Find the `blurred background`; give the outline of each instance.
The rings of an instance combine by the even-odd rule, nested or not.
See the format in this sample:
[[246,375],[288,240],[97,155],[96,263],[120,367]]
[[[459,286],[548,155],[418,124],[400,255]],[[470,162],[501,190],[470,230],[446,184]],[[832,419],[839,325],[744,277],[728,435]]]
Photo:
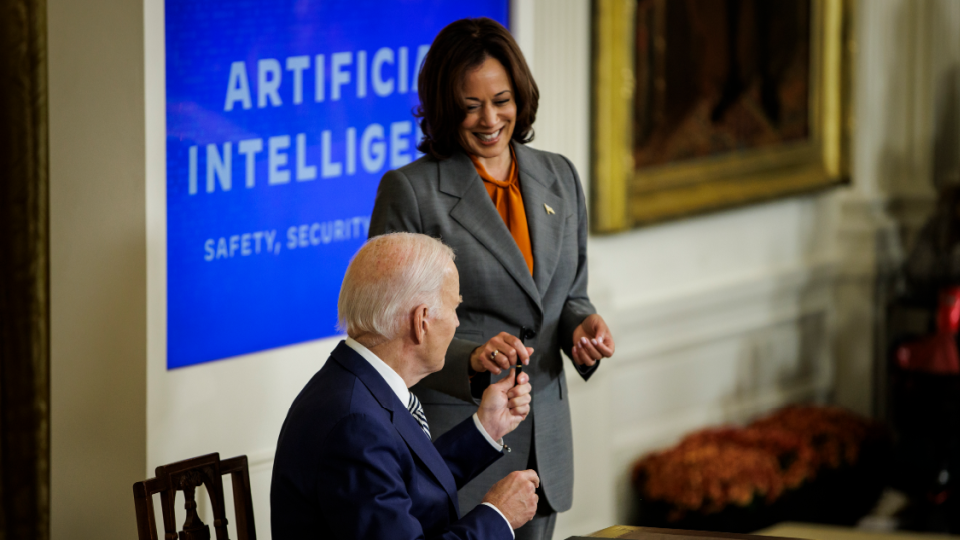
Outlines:
[[[619,523],[750,532],[783,520],[812,520],[874,530],[906,529],[959,534],[960,388],[956,347],[960,310],[960,69],[960,3],[955,0],[852,0],[842,4],[842,63],[837,167],[817,182],[722,204],[704,203],[652,218],[631,201],[652,200],[659,186],[686,186],[656,166],[818,138],[813,86],[817,45],[825,38],[811,13],[830,2],[776,2],[779,12],[746,2],[701,0],[631,3],[631,31],[620,45],[636,53],[644,14],[687,18],[684,26],[663,27],[697,45],[677,56],[699,65],[697,74],[662,73],[671,89],[640,103],[644,72],[676,57],[661,55],[627,73],[599,71],[598,3],[581,0],[512,0],[509,23],[533,71],[542,96],[532,146],[566,155],[580,171],[595,228],[589,243],[590,295],[617,338],[617,353],[588,383],[569,377],[576,473],[573,509],[559,517],[555,539],[588,533]],[[323,339],[176,370],[166,370],[164,11],[163,2],[1,0],[3,79],[0,88],[0,331],[0,538],[132,538],[136,530],[130,485],[152,475],[155,466],[210,452],[248,455],[258,535],[269,539],[269,482],[276,436],[289,404],[338,340]],[[627,121],[632,154],[619,192],[606,190],[612,175],[598,177],[601,91],[608,89],[635,103]],[[597,212],[628,217],[604,230]],[[706,57],[697,52],[725,45],[725,52]],[[603,77],[630,81],[625,91]],[[666,179],[651,188],[644,178]]]

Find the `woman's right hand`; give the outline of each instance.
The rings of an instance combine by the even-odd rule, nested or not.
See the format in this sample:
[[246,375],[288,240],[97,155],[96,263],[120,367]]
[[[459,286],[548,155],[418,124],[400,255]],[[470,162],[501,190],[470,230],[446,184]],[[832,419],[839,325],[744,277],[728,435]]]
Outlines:
[[520,339],[505,332],[501,332],[483,345],[475,349],[471,355],[470,360],[471,369],[476,372],[488,371],[498,376],[501,371],[515,365],[520,362],[528,366],[530,356],[535,349],[529,347],[525,347]]

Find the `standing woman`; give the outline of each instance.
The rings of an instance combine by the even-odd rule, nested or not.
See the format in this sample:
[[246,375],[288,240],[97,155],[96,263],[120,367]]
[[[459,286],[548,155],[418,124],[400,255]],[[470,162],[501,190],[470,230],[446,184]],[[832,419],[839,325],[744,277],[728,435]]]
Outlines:
[[441,371],[429,376],[412,389],[422,403],[433,435],[441,434],[471,415],[486,384],[512,373],[510,367],[522,362],[534,388],[531,415],[505,441],[512,451],[459,491],[461,509],[473,508],[493,484],[513,470],[535,469],[541,478],[537,517],[517,532],[517,538],[551,538],[557,513],[572,505],[573,465],[570,414],[561,349],[573,360],[572,367],[586,380],[598,367],[599,360],[614,353],[614,342],[609,330],[587,296],[587,218],[583,192],[576,170],[566,157],[525,147],[532,139],[539,92],[516,42],[504,27],[488,18],[453,21],[437,35],[424,61],[418,80],[420,106],[417,112],[424,137],[418,147],[426,155],[411,164],[387,173],[380,182],[371,222],[370,236],[397,231],[419,232],[439,238],[455,250],[463,301],[457,312],[460,324]]

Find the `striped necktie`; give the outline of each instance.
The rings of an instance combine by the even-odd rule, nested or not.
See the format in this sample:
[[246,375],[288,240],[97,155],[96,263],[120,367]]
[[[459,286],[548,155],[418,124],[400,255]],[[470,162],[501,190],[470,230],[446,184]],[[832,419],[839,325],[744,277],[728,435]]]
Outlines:
[[420,402],[416,396],[411,391],[408,406],[408,410],[419,424],[421,428],[428,438],[429,440],[431,437],[427,421]]

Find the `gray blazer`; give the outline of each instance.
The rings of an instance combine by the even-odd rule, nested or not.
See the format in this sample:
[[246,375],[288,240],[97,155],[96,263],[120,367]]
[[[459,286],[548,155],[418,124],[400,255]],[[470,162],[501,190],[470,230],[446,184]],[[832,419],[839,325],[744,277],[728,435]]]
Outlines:
[[[408,165],[385,174],[379,186],[370,226],[370,236],[399,231],[417,232],[439,238],[455,250],[463,300],[457,312],[461,324],[447,352],[444,368],[412,388],[423,404],[434,437],[450,429],[477,411],[468,376],[469,356],[473,350],[503,330],[518,337],[521,326],[537,332],[526,344],[536,349],[526,370],[533,388],[532,413],[505,441],[513,450],[458,492],[462,509],[477,505],[491,486],[512,471],[525,469],[533,447],[544,496],[555,511],[566,511],[572,504],[573,468],[571,424],[561,349],[570,357],[573,330],[595,310],[587,295],[587,216],[582,188],[575,168],[565,157],[513,143],[519,168],[519,176],[535,264],[532,277],[520,251],[496,209],[469,157],[461,152],[440,162],[427,155]],[[594,368],[576,370],[586,380]]]

